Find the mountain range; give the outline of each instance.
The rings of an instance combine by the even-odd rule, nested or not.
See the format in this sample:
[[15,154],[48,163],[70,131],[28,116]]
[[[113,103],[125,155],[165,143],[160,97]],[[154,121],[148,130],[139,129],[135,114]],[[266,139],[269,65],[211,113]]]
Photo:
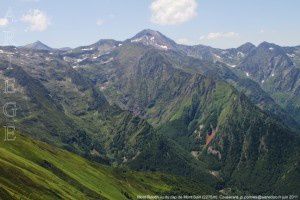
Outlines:
[[[237,48],[219,49],[201,45],[190,46],[179,44],[157,31],[147,29],[124,41],[105,39],[90,45],[75,48],[54,49],[40,42],[18,47],[10,46],[0,47],[0,85],[2,92],[7,78],[15,80],[15,93],[10,95],[2,95],[0,99],[1,105],[12,101],[17,103],[17,115],[14,121],[19,132],[16,140],[18,145],[2,143],[0,149],[12,155],[11,160],[2,155],[0,171],[11,174],[0,179],[1,189],[0,195],[23,197],[42,188],[48,191],[43,194],[50,199],[56,194],[63,198],[68,198],[68,192],[56,190],[57,184],[66,184],[75,191],[89,199],[105,198],[110,199],[130,199],[140,194],[213,194],[298,194],[299,185],[300,83],[300,47],[282,47],[275,44],[264,42],[256,46],[250,43],[244,44]],[[100,171],[107,170],[105,177],[101,176],[94,181],[90,179],[92,172],[83,175],[85,179],[74,175],[75,166],[68,163],[77,162],[86,164],[93,173]],[[52,174],[56,180],[52,179],[51,188],[28,173],[27,162],[35,166],[31,173],[39,173],[40,177]],[[20,190],[8,181],[20,177],[32,185]],[[94,184],[98,181],[108,180],[115,193],[110,193],[103,186],[98,190]],[[1,113],[0,118],[1,125],[7,124],[7,118]],[[21,153],[19,148],[26,145],[26,149]],[[37,156],[33,151],[38,151],[42,156]],[[67,183],[59,182],[67,177]],[[64,161],[64,157],[68,157],[69,161]],[[160,186],[155,187],[154,181]]]

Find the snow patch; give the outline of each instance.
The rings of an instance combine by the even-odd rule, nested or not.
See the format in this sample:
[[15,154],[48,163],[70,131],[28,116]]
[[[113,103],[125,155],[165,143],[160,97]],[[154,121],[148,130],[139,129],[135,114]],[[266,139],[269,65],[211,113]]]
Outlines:
[[239,57],[245,57],[245,54],[241,52],[238,52],[237,55]]
[[81,50],[85,51],[89,51],[93,50],[93,47],[89,48],[84,48]]
[[10,55],[15,55],[15,53],[11,52],[4,52],[5,54]]
[[233,65],[226,63],[225,64],[230,67],[234,68],[238,65]]
[[286,55],[292,58],[296,57],[295,56],[295,54],[288,54]]
[[87,59],[88,58],[84,58],[82,59],[76,59],[77,64],[78,63],[83,61]]
[[163,49],[167,50],[169,48],[165,45],[157,45]]
[[221,59],[221,57],[219,55],[215,54],[214,55],[217,59]]
[[0,50],[1,55],[2,54],[13,55],[16,54],[12,52],[8,52],[6,51]]
[[139,42],[143,40],[143,38],[138,38],[136,39],[130,41],[132,42]]
[[152,37],[146,36],[142,36],[142,37],[134,39],[131,40],[132,43],[136,43],[140,42],[144,44],[145,45],[151,45],[158,48],[165,50],[169,49],[169,47],[163,43],[155,40],[157,39],[153,36]]

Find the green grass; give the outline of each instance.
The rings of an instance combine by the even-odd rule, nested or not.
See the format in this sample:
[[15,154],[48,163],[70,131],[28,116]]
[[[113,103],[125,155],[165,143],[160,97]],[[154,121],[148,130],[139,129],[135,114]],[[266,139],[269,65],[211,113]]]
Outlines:
[[177,192],[181,192],[185,194],[192,194],[205,193],[205,191],[211,192],[212,190],[200,188],[199,184],[179,177],[152,172],[136,172],[125,169],[111,167],[94,163],[74,154],[49,145],[45,143],[33,140],[18,134],[15,141],[7,142],[3,140],[4,133],[1,129],[0,150],[0,197],[6,199],[128,199],[135,199],[137,195],[156,194],[172,194]]

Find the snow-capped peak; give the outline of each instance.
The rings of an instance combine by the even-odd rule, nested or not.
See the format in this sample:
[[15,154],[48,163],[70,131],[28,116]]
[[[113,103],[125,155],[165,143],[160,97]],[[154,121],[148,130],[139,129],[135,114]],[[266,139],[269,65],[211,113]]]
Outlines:
[[176,43],[172,40],[168,38],[159,32],[157,31],[147,29],[140,32],[132,38],[130,40],[131,43],[141,43],[148,46],[152,46],[156,48],[164,50],[173,49],[176,47]]

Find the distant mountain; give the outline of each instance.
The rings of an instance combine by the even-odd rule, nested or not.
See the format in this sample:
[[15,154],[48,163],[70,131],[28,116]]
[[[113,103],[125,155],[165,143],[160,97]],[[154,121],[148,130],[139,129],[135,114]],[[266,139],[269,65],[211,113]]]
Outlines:
[[37,41],[35,42],[21,47],[28,49],[39,50],[53,51],[51,50],[54,50],[50,47],[39,41]]
[[248,73],[249,76],[253,76],[257,81],[264,81],[270,78],[275,76],[277,74],[281,74],[285,71],[290,69],[293,67],[293,63],[291,59],[287,55],[283,48],[277,45],[265,42],[263,42],[256,48],[240,63],[239,68],[244,71]]
[[148,46],[152,46],[159,49],[164,50],[175,49],[177,48],[177,44],[172,40],[168,38],[162,34],[160,32],[148,29],[147,29],[140,32],[130,39],[127,40],[127,42],[136,43],[140,43]]
[[110,52],[114,49],[120,46],[122,46],[122,42],[114,40],[108,39],[102,39],[91,45],[78,47],[63,53],[63,57],[69,62],[73,64],[73,66],[78,66],[76,65],[81,64],[95,61],[99,61],[99,57]]
[[145,29],[137,34],[133,37],[125,41],[125,43],[133,43],[142,44],[146,46],[150,46],[160,50],[171,50],[178,51],[184,53],[189,56],[190,56],[204,60],[211,61],[221,61],[228,64],[229,66],[234,67],[241,61],[241,59],[245,57],[255,46],[249,42],[244,44],[237,48],[227,49],[220,49],[214,48],[207,46],[201,45],[197,45],[191,46],[178,44],[171,39],[167,37],[161,33],[157,31],[149,29]]
[[73,49],[69,47],[61,47],[63,48],[59,48],[59,50],[64,51],[69,51]]
[[237,51],[241,52],[245,54],[247,54],[255,48],[255,45],[251,44],[253,43],[248,42],[244,44],[237,48],[236,47]]
[[120,45],[122,45],[122,42],[114,40],[108,39],[102,39],[91,45],[79,47],[74,49],[74,51],[78,51],[78,50],[90,52],[93,51],[101,52],[101,51],[105,52],[107,50],[118,47]]
[[190,56],[204,60],[214,62],[222,62],[226,64],[230,67],[236,67],[237,64],[242,61],[244,57],[248,55],[255,46],[250,43],[246,43],[237,48],[223,49],[213,48],[208,46],[200,45],[190,46],[182,45],[181,44],[179,48],[189,56]]
[[254,80],[258,82],[264,90],[270,94],[278,103],[286,109],[299,121],[300,119],[300,66],[297,60],[297,48],[284,48],[275,44],[263,42],[256,48],[251,51],[242,61],[238,66],[237,69],[241,70],[245,75]]

